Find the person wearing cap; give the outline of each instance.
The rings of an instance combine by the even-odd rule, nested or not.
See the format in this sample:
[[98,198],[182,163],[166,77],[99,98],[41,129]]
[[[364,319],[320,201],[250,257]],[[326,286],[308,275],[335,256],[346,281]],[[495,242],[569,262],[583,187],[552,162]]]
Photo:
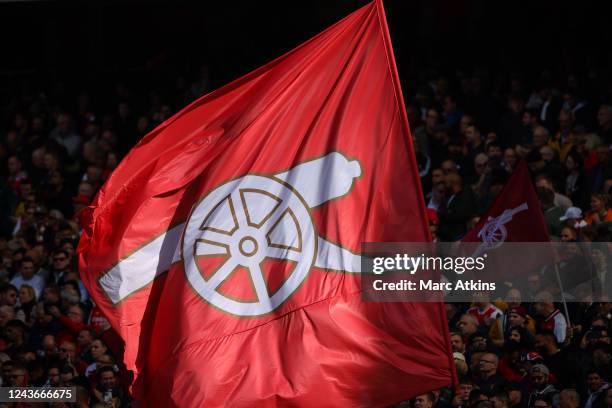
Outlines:
[[562,215],[559,219],[564,225],[568,225],[575,228],[578,223],[578,226],[583,219],[582,210],[578,207],[572,207],[567,208],[563,216]]
[[453,352],[453,357],[458,376],[461,377],[465,376],[468,372],[468,366],[465,357],[462,353],[457,352]]
[[526,309],[522,306],[516,306],[508,309],[505,315],[504,324],[506,335],[512,328],[521,327],[525,329],[530,333],[535,333],[535,320],[528,315]]
[[527,404],[528,408],[535,408],[535,404],[536,400],[547,399],[552,402],[552,406],[557,406],[558,394],[558,390],[550,383],[550,373],[548,368],[543,364],[536,364],[529,370],[529,380],[532,390],[528,398],[528,402]]

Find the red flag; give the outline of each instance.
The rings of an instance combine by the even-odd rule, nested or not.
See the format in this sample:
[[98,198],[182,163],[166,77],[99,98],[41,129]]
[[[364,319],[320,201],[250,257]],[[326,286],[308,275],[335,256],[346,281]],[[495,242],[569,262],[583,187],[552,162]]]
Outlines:
[[493,248],[500,245],[504,242],[550,242],[548,231],[542,212],[539,199],[533,186],[527,163],[523,160],[519,164],[502,190],[491,206],[481,218],[479,222],[463,237],[462,242],[482,242],[483,248]]
[[406,116],[381,2],[367,5],[289,53],[189,105],[144,138],[120,164],[96,197],[79,248],[81,274],[93,296],[126,343],[125,362],[135,373],[134,393],[144,406],[385,406],[450,383],[453,372],[444,309],[441,304],[367,303],[361,301],[359,248],[364,241],[423,241],[430,238]]

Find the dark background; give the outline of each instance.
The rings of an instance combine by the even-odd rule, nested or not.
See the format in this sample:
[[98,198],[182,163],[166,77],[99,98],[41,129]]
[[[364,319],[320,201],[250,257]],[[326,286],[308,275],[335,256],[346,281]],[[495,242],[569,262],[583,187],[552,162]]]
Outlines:
[[[102,99],[107,86],[125,82],[138,93],[147,91],[151,84],[172,91],[179,80],[191,81],[198,77],[202,64],[208,68],[209,90],[238,77],[291,49],[367,2],[354,0],[336,1],[324,0],[275,2],[207,1],[191,2],[151,0],[147,1],[83,1],[79,2],[33,1],[1,2],[0,7],[0,103],[39,89],[70,95],[86,89]],[[610,14],[604,11],[605,2],[568,3],[548,0],[507,2],[476,0],[386,0],[385,5],[399,70],[408,97],[416,91],[414,84],[443,73],[450,75],[467,75],[475,71],[493,78],[500,75],[520,75],[527,83],[547,69],[555,77],[564,78],[571,74],[587,77],[593,72],[608,72],[611,65],[612,34]]]

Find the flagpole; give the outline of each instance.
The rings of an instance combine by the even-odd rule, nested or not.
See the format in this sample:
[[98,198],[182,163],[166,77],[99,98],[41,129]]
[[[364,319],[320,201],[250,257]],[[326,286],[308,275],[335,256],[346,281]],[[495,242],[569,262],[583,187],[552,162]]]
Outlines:
[[566,299],[565,298],[564,290],[558,266],[558,265],[555,261],[554,267],[557,280],[561,292],[561,296],[565,314],[568,326],[569,327],[571,327],[571,323]]

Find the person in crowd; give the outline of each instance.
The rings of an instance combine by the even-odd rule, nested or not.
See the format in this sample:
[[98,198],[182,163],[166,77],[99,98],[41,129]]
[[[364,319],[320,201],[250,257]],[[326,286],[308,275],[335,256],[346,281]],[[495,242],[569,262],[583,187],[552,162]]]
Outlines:
[[479,360],[478,373],[474,378],[475,383],[484,393],[491,394],[494,390],[503,389],[507,382],[498,372],[499,360],[498,355],[491,353],[484,353]]
[[544,357],[544,363],[549,370],[556,377],[556,385],[561,388],[574,388],[579,385],[577,381],[579,374],[578,364],[575,357],[566,349],[560,348],[557,342],[557,338],[552,330],[542,330],[535,335],[535,349]]
[[20,271],[11,281],[11,283],[14,287],[19,288],[24,284],[28,285],[34,289],[36,294],[36,299],[38,299],[42,293],[45,285],[44,278],[36,274],[36,270],[34,260],[28,257],[23,259],[21,263]]
[[585,202],[585,185],[584,158],[576,151],[572,150],[567,155],[564,162],[565,168],[565,185],[564,183],[565,193],[570,201],[576,205],[580,206],[584,206]]
[[607,194],[596,193],[591,195],[590,206],[591,204],[591,210],[586,214],[585,220],[588,225],[597,225],[603,223],[612,222],[612,209],[610,208],[609,197]]
[[557,192],[555,186],[552,179],[546,174],[541,174],[536,177],[535,181],[536,187],[542,187],[552,191],[554,194],[554,205],[560,208],[564,212],[569,208],[573,206],[572,201],[566,196]]
[[479,323],[477,318],[471,314],[463,314],[457,323],[457,328],[463,336],[465,341],[471,335],[477,332],[479,327]]
[[466,344],[465,344],[463,336],[461,332],[453,331],[455,332],[451,332],[451,345],[453,352],[456,352],[464,354],[466,350]]
[[447,191],[445,196],[438,210],[438,216],[440,220],[439,235],[442,241],[451,241],[456,240],[466,233],[466,224],[475,208],[475,201],[471,189],[464,189],[462,177],[455,173],[446,174],[445,180]]
[[536,402],[542,400],[547,401],[548,406],[552,405],[557,407],[559,391],[550,383],[550,373],[547,367],[543,364],[537,364],[532,366],[529,372],[529,384],[531,388],[531,392],[528,397],[527,406],[529,408],[536,408]]
[[[125,394],[120,384],[114,369],[110,366],[104,366],[99,368],[96,374],[98,381],[96,385],[93,389],[93,393],[94,399],[101,403],[115,407],[120,408],[125,405]],[[432,404],[430,405],[424,405],[418,408],[431,408]]]
[[553,236],[558,236],[561,228],[561,223],[560,219],[563,215],[564,211],[559,207],[554,204],[554,192],[548,188],[542,187],[538,187],[537,192],[543,212],[548,231]]
[[561,391],[559,395],[559,408],[580,408],[580,403],[581,401],[579,393],[573,388],[566,388]]
[[611,388],[610,384],[604,380],[601,372],[594,368],[590,368],[586,374],[587,394],[587,398],[584,405],[584,408],[595,408],[604,404],[607,393],[607,390]]
[[552,295],[546,291],[542,291],[536,295],[535,302],[535,309],[539,319],[537,324],[540,331],[545,330],[549,330],[553,332],[557,342],[561,344],[564,343],[567,333],[567,322],[564,315],[561,312],[554,304]]

